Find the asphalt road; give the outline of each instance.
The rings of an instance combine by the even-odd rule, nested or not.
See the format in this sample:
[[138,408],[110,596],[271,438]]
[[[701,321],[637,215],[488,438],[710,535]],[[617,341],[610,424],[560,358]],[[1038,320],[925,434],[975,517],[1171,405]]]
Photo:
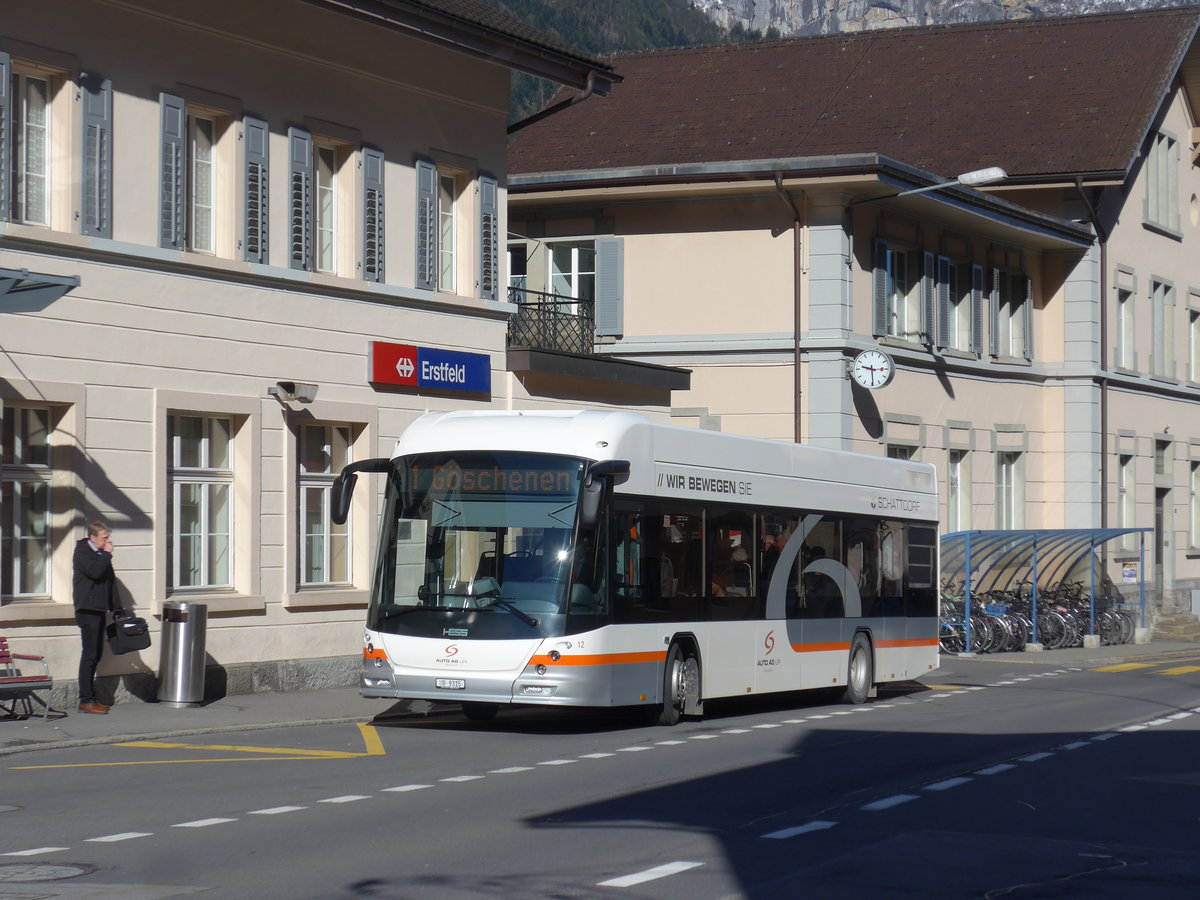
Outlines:
[[664,730],[618,714],[509,713],[484,726],[453,717],[387,727],[323,726],[40,751],[0,759],[0,862],[0,897],[428,898],[552,897],[723,898],[728,897],[1195,898],[1200,864],[1200,664],[1177,661],[1104,672],[945,659],[942,671],[855,708],[810,697],[708,705],[707,717]]

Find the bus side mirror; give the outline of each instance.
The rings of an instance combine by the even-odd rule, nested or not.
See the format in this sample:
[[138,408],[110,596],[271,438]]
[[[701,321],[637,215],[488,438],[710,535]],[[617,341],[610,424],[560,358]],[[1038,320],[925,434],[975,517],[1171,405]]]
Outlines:
[[580,522],[586,528],[594,527],[598,520],[605,487],[609,480],[628,476],[630,471],[630,462],[625,460],[605,460],[590,465],[585,472],[580,503]]
[[331,494],[331,504],[330,517],[334,524],[341,525],[347,521],[358,472],[382,473],[390,471],[393,464],[391,459],[383,458],[374,458],[350,464],[344,467],[333,483]]

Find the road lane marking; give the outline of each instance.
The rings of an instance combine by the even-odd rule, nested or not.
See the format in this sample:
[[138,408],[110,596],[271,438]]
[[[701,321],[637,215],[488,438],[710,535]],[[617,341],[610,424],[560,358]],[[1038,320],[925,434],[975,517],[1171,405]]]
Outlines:
[[764,723],[751,726],[755,729],[772,729],[782,727],[778,724],[774,723]]
[[679,740],[670,740],[666,740],[654,742],[660,746],[675,746],[684,744],[686,742]]
[[549,766],[560,766],[574,763],[578,761],[574,759],[554,759],[540,762],[536,765]]
[[1091,671],[1113,673],[1117,673],[1155,667],[1156,663],[1125,663],[1102,667],[1095,668]]
[[648,751],[654,748],[647,746],[631,746],[629,747],[618,748],[618,752],[628,752],[630,753],[635,752]]
[[1051,757],[1055,754],[1051,752],[1040,752],[1021,757],[1020,756],[1019,761],[1024,762],[1034,762]]
[[633,874],[611,879],[598,883],[598,886],[621,887],[630,887],[685,871],[704,865],[702,862],[689,862],[679,861],[658,866]]
[[858,808],[861,810],[868,811],[882,811],[919,798],[915,795],[907,794],[899,794],[870,803]]
[[409,792],[433,787],[433,785],[425,784],[409,784],[382,789],[387,792]]
[[605,752],[596,752],[594,753],[584,754],[579,758],[586,759],[600,759],[615,756],[615,753]]
[[440,782],[453,782],[451,783],[466,782],[481,779],[485,777],[480,775],[460,775],[439,779]]
[[1171,668],[1159,670],[1156,674],[1162,675],[1173,676],[1189,674],[1200,672],[1200,666],[1180,666]]
[[724,734],[742,734],[749,733],[749,729],[735,728],[726,729],[721,732]]
[[370,799],[368,795],[344,795],[322,799],[317,801],[321,803],[336,804],[340,804]]
[[1090,739],[1094,741],[1105,741],[1119,736],[1119,734],[1115,732],[1108,732],[1095,735]]
[[944,791],[973,781],[968,777],[960,776],[924,786],[924,790],[931,791]]
[[816,831],[825,830],[835,827],[837,823],[832,821],[816,820],[800,826],[784,829],[763,835],[763,839],[773,839],[780,840],[787,839],[802,834]]
[[1076,741],[1064,745],[1060,745],[1059,749],[1069,750],[1073,750],[1088,746],[1092,742],[1088,741]]
[[114,843],[143,837],[152,836],[152,833],[134,832],[122,833],[86,839],[87,842],[93,842]]
[[282,814],[294,811],[300,811],[306,809],[306,807],[300,806],[282,806],[278,807],[268,808],[250,811],[248,814],[253,815],[275,815]]
[[1008,763],[1000,763],[975,772],[975,774],[984,775],[991,775],[1017,768],[1014,764]]
[[41,847],[23,851],[14,851],[1,854],[5,856],[32,856],[56,852],[61,852],[70,849],[66,847]]
[[201,828],[238,821],[234,818],[229,818],[215,817],[211,818],[191,821],[192,822],[177,823],[170,827],[185,828]]
[[490,770],[488,774],[506,774],[517,773],[527,771],[532,771],[534,767],[526,766],[511,766],[494,770]]
[[719,738],[720,735],[716,734],[700,734],[689,737],[690,740],[706,740]]

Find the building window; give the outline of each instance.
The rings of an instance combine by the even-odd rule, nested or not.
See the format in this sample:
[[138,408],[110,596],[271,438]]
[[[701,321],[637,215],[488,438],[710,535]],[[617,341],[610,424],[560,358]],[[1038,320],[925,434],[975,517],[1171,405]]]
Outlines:
[[1150,291],[1153,339],[1152,374],[1168,378],[1175,378],[1174,320],[1175,312],[1175,294],[1174,287],[1165,281],[1151,280]]
[[956,532],[971,529],[971,485],[970,460],[967,450],[950,450],[949,454],[947,476],[947,527],[949,532]]
[[437,239],[438,277],[438,289],[453,292],[456,288],[455,270],[456,258],[457,205],[459,189],[457,180],[453,174],[439,172],[438,177],[437,207],[438,225]]
[[1013,451],[1005,451],[997,453],[996,489],[996,528],[1001,529],[1019,529],[1024,527],[1024,485],[1021,471],[1022,453]]
[[507,248],[508,284],[510,291],[523,292],[528,289],[528,249],[525,243],[510,243]]
[[574,242],[559,242],[551,245],[550,263],[551,267],[550,277],[551,293],[560,296],[572,298],[590,303],[595,300],[596,278],[596,260],[595,245],[593,241],[576,241]]
[[351,580],[349,524],[337,525],[332,523],[330,515],[333,482],[344,466],[352,461],[350,428],[346,426],[318,425],[301,425],[299,437],[298,493],[299,497],[300,549],[299,556],[300,584],[305,585],[348,584]]
[[14,103],[12,122],[12,219],[17,222],[46,226],[50,224],[51,160],[51,116],[52,86],[49,78],[15,71],[12,78],[12,92]]
[[[1117,528],[1134,528],[1135,516],[1135,488],[1136,484],[1135,457],[1131,454],[1120,454],[1118,459],[1117,480]],[[1133,535],[1123,535],[1120,540],[1120,547],[1127,550],[1133,547]]]
[[1029,279],[1024,273],[995,270],[993,274],[993,301],[994,315],[993,355],[1014,358],[1032,358],[1031,327],[1031,300],[1029,296]]
[[1188,356],[1189,380],[1193,382],[1200,382],[1200,310],[1194,309],[1189,311],[1188,339],[1189,343]]
[[888,444],[886,448],[886,455],[888,459],[908,460],[912,460],[916,459],[918,448],[912,445],[896,444]]
[[974,318],[976,314],[974,299],[972,267],[970,263],[939,256],[938,288],[943,330],[939,343],[945,348],[966,352],[974,350]]
[[51,446],[52,416],[50,408],[6,406],[3,415],[3,427],[0,446],[0,595],[9,598],[50,594],[51,510]]
[[1200,460],[1194,460],[1190,463],[1189,480],[1189,506],[1190,510],[1189,525],[1189,547],[1194,548],[1200,548]]
[[1135,292],[1127,289],[1117,289],[1115,365],[1131,370],[1136,370]]
[[922,327],[921,314],[923,294],[923,269],[922,254],[914,249],[895,245],[879,238],[875,245],[874,291],[875,295],[875,332],[877,336],[890,336],[914,342],[922,341]]
[[215,220],[216,184],[215,173],[216,121],[208,116],[190,115],[188,119],[191,181],[188,230],[190,250],[212,254],[215,250]]
[[170,468],[168,474],[170,579],[173,588],[230,588],[232,584],[232,503],[233,499],[232,420],[226,417],[174,414],[170,416],[169,439]]
[[332,273],[336,271],[337,224],[337,199],[336,179],[338,168],[336,147],[318,143],[316,147],[315,167],[316,171],[315,185],[316,189],[314,235],[315,245],[314,249],[315,267],[318,272]]
[[1160,133],[1152,137],[1146,160],[1146,190],[1145,219],[1147,223],[1175,232],[1180,229],[1179,210],[1179,174],[1180,160],[1178,142],[1171,136]]
[[1169,476],[1173,474],[1172,469],[1173,463],[1172,446],[1172,442],[1168,440],[1156,440],[1154,452],[1154,471],[1156,476]]

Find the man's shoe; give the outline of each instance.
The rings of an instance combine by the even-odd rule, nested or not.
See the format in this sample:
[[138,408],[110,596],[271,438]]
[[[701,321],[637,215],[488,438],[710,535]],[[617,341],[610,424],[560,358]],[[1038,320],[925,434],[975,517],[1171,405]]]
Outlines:
[[94,701],[82,703],[78,707],[80,712],[90,714],[107,714],[109,707]]

